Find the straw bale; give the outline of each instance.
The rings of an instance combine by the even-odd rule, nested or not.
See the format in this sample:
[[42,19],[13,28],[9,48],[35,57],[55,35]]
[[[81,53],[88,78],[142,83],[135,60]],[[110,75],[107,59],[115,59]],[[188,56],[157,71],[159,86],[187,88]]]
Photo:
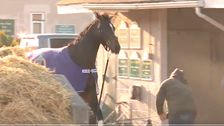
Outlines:
[[0,58],[0,124],[11,124],[59,124],[72,123],[71,105],[71,101],[72,93],[68,90],[59,82],[55,79],[51,71],[50,72],[47,68],[31,62],[24,58],[13,55],[9,55],[2,58]]
[[23,57],[25,57],[26,49],[24,48],[20,48],[17,46],[13,47],[1,47],[0,50],[0,57],[2,57],[10,55],[15,55]]

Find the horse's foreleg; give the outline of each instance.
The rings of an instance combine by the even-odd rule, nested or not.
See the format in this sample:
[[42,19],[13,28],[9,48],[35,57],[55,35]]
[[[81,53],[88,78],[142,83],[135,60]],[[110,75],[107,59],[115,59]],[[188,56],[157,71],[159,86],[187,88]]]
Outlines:
[[89,104],[92,104],[90,105],[98,121],[99,120],[103,120],[103,115],[101,110],[99,104],[97,97],[96,91],[95,90],[91,96],[92,96],[91,101],[93,102]]
[[88,74],[90,75],[87,81],[87,86],[85,90],[85,92],[81,93],[80,96],[88,103],[94,114],[93,116],[90,116],[90,123],[92,124],[96,124],[97,120],[103,120],[103,115],[100,108],[98,101],[96,90],[96,84],[92,82],[95,82],[95,80],[92,74]]
[[100,109],[97,97],[96,92],[92,91],[88,92],[88,93],[86,92],[80,93],[80,95],[88,104],[93,112],[93,115],[90,116],[90,120],[89,123],[92,124],[96,124],[97,122],[97,120],[103,120],[103,115],[101,109]]

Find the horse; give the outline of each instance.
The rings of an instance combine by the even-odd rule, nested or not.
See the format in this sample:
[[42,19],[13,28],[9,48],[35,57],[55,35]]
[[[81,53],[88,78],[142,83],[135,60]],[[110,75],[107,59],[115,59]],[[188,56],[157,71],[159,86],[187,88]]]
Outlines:
[[32,51],[28,57],[33,61],[44,65],[52,70],[57,74],[62,74],[66,77],[73,87],[84,100],[90,107],[93,113],[90,117],[89,124],[96,124],[98,120],[103,120],[103,116],[98,101],[96,87],[97,89],[97,73],[95,64],[96,60],[97,53],[100,45],[104,47],[106,51],[110,51],[111,53],[118,54],[120,50],[120,46],[118,38],[115,34],[115,28],[111,20],[113,16],[109,16],[108,14],[100,14],[95,12],[95,20],[89,25],[70,43],[66,46],[59,48],[42,48]]

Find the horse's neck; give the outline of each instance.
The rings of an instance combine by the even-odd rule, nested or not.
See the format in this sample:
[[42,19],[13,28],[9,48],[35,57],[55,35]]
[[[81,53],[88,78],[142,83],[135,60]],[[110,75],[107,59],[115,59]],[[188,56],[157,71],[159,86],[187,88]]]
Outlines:
[[88,68],[94,68],[95,66],[96,56],[99,48],[99,44],[100,44],[96,38],[98,37],[91,36],[93,35],[87,33],[86,36],[81,39],[80,42],[79,42],[74,45],[69,46],[69,52],[71,57],[74,62],[83,67]]

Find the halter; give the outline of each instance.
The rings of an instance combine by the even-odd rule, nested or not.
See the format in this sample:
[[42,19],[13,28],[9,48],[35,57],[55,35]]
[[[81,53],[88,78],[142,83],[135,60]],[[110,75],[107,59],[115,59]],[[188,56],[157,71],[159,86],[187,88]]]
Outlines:
[[106,44],[102,44],[106,51],[109,52],[110,50],[109,46],[108,46],[110,42],[108,41],[107,40]]
[[[109,46],[108,46],[111,42],[112,41],[107,41],[104,43],[102,43],[103,46],[108,53],[110,50]],[[98,31],[100,35],[103,31],[102,30],[102,28],[97,29],[100,30]],[[111,23],[110,25],[112,25]]]

